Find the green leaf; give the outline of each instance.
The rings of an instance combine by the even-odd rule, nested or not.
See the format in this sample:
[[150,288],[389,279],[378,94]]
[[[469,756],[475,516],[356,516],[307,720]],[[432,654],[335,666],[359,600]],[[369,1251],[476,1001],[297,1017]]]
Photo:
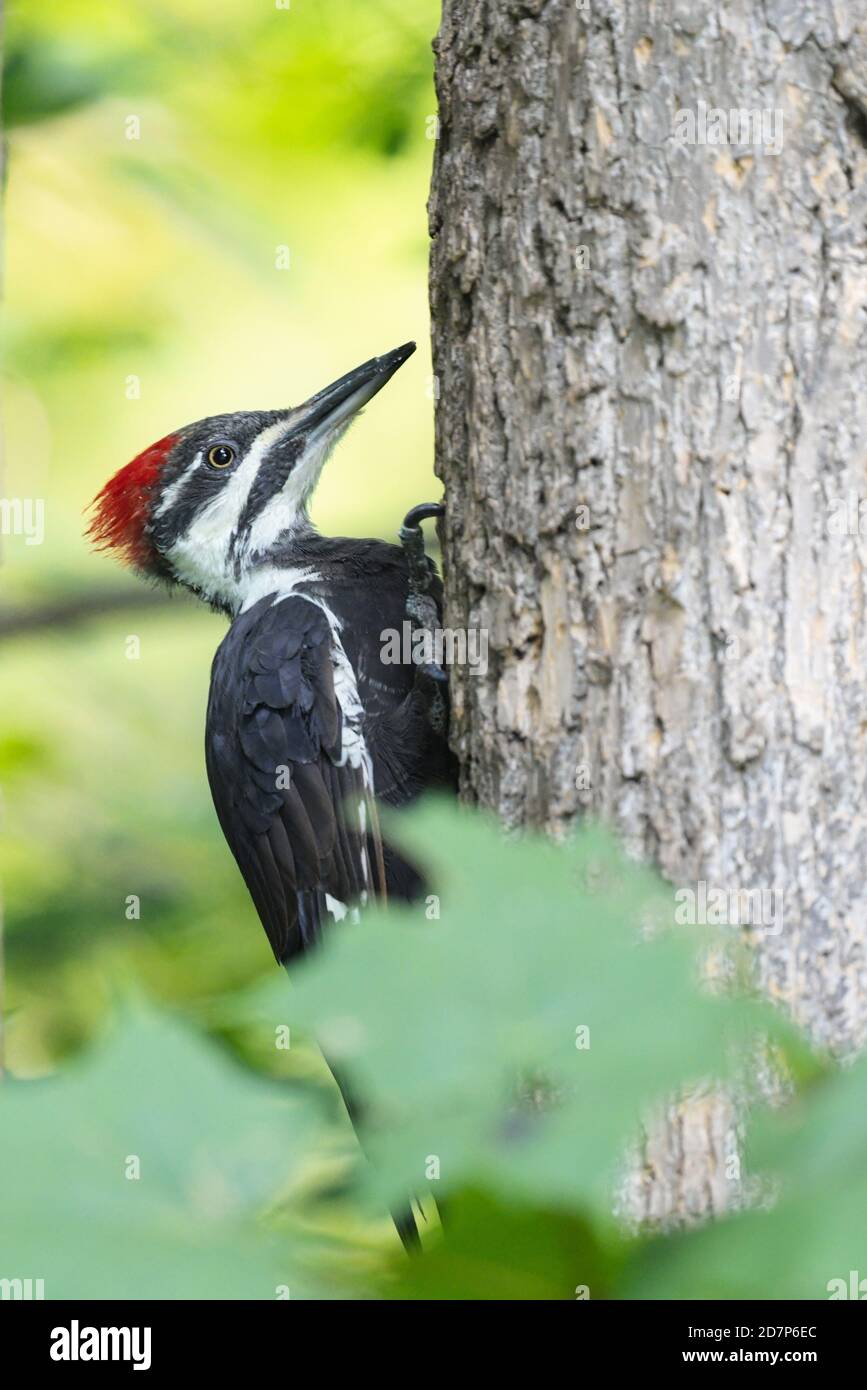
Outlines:
[[590,1224],[580,1216],[553,1210],[503,1204],[480,1192],[466,1191],[449,1201],[447,1212],[447,1238],[434,1241],[422,1258],[410,1260],[396,1258],[392,1263],[392,1276],[383,1288],[386,1298],[421,1300],[580,1300],[609,1297],[616,1279],[619,1255],[601,1246]]
[[299,1179],[314,1139],[314,1117],[298,1098],[242,1072],[206,1042],[167,1017],[137,1010],[111,1039],[83,1061],[50,1080],[23,1083],[6,1080],[0,1090],[0,1278],[43,1278],[46,1298],[178,1298],[275,1299],[278,1286],[288,1285],[292,1296],[303,1296],[304,1280],[287,1234],[266,1233],[258,1217],[264,1207]]
[[425,904],[364,915],[361,924],[330,931],[325,949],[294,971],[293,1017],[314,1032],[328,1058],[347,1074],[365,1109],[363,1145],[373,1161],[366,1187],[375,1200],[395,1204],[429,1185],[435,1196],[470,1184],[539,1204],[590,1207],[608,1224],[616,1170],[646,1106],[688,1083],[730,1072],[731,1042],[770,1017],[746,1002],[715,997],[696,988],[698,933],[656,932],[653,940],[641,940],[640,923],[673,914],[672,898],[653,876],[627,863],[606,834],[588,829],[564,847],[533,837],[509,841],[482,816],[430,805],[400,824],[413,857],[425,864],[441,901],[440,920],[428,920]]

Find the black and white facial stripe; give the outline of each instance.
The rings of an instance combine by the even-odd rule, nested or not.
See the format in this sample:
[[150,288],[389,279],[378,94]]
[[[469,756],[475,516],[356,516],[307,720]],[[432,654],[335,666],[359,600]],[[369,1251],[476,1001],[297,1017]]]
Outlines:
[[[293,534],[311,531],[306,508],[325,461],[355,415],[409,356],[414,346],[409,344],[383,357],[371,359],[294,409],[270,412],[248,412],[210,417],[184,429],[175,445],[152,510],[147,532],[169,575],[211,601],[236,613],[248,602],[255,571],[265,568],[278,545],[283,555]],[[261,573],[255,587],[261,589]]]
[[[292,433],[278,441],[270,447],[267,468],[261,467],[254,477],[241,511],[237,526],[230,539],[230,554],[235,578],[240,579],[244,557],[257,549],[251,543],[255,522],[269,510],[269,504],[279,499],[289,483],[290,476],[302,459],[307,441],[303,435]],[[306,495],[301,495],[301,488],[296,488],[274,511],[278,525],[285,522],[288,530],[306,503]]]
[[[149,527],[151,538],[161,555],[169,557],[177,543],[189,533],[196,520],[217,510],[223,518],[244,499],[241,495],[243,484],[238,481],[239,468],[252,451],[257,441],[287,422],[288,412],[248,412],[210,417],[186,428],[174,448],[161,482],[160,494],[156,499]],[[232,448],[234,459],[229,468],[215,468],[208,461],[208,455],[220,446]],[[226,495],[230,478],[234,480]],[[220,520],[220,534],[225,535]]]

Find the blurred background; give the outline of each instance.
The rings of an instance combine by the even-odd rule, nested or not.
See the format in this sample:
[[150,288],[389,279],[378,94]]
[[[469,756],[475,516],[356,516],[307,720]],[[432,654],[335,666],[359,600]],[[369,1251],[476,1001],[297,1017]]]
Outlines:
[[3,106],[7,133],[3,497],[44,501],[44,541],[4,534],[0,612],[0,776],[4,796],[2,860],[7,1067],[22,1078],[43,1074],[100,1028],[112,980],[130,972],[154,996],[229,1034],[214,1000],[273,969],[273,960],[212,813],[203,766],[202,740],[209,666],[225,622],[187,600],[157,595],[86,545],[83,510],[110,474],[168,430],[207,414],[293,404],[366,358],[414,337],[420,350],[332,458],[314,503],[314,520],[324,532],[394,536],[405,509],[439,491],[432,475],[432,412],[426,286],[426,201],[434,136],[431,41],[438,22],[437,0],[285,0],[147,0],[121,7],[109,0],[45,0],[9,8]]

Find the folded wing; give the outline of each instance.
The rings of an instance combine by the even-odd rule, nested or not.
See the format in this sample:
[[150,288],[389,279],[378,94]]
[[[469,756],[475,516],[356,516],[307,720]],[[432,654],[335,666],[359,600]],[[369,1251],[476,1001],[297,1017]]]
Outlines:
[[315,942],[325,922],[337,920],[384,889],[383,853],[378,828],[370,766],[352,672],[325,612],[318,604],[296,595],[277,600],[272,594],[235,620],[213,663],[206,732],[206,762],[213,800],[226,839],[236,859],[278,961],[286,961]]

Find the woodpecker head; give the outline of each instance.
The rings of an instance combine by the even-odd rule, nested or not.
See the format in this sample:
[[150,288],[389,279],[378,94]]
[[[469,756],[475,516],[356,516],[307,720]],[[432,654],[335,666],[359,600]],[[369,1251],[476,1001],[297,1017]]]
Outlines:
[[241,412],[210,417],[179,429],[144,451],[112,477],[95,499],[88,534],[98,548],[115,550],[125,562],[153,577],[183,584],[216,606],[234,610],[241,606],[250,576],[291,544],[292,537],[311,530],[306,507],[328,456],[355,416],[416,349],[410,342],[353,370],[296,408],[266,412]]

